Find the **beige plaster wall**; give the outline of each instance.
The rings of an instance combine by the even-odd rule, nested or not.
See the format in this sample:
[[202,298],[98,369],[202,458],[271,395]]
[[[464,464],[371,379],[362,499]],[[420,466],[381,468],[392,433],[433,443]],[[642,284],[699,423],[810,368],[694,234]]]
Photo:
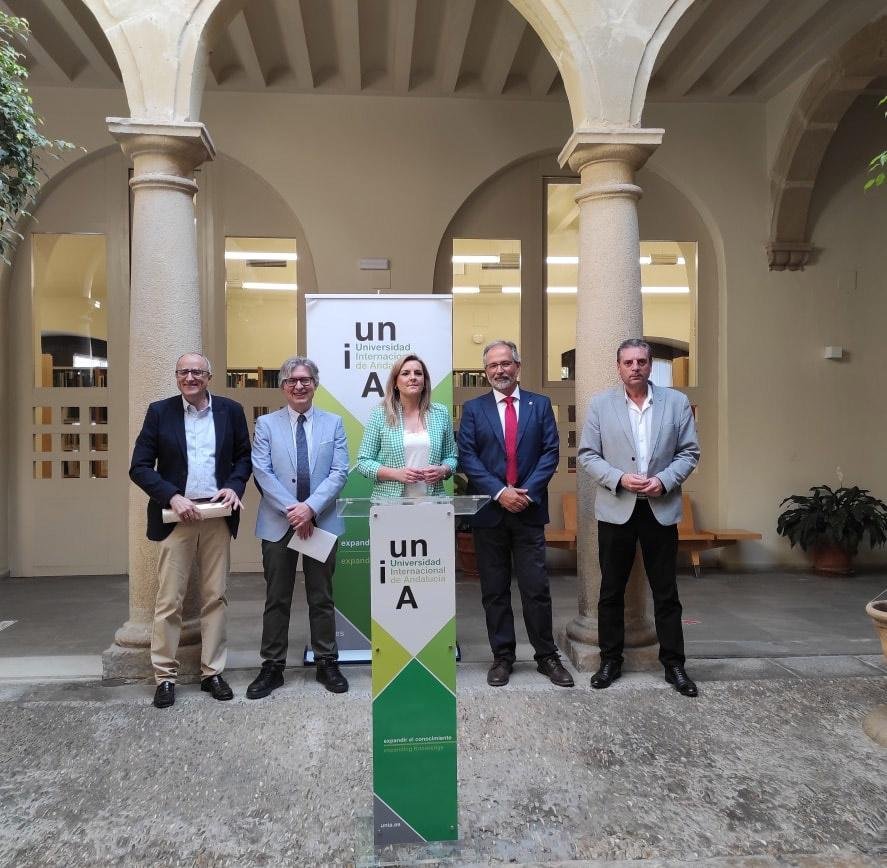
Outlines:
[[[722,305],[718,328],[711,317],[700,313],[700,387],[712,387],[705,362],[715,348],[704,349],[713,329],[719,336],[717,389],[719,406],[718,438],[720,461],[717,510],[701,516],[722,526],[751,528],[764,532],[764,541],[725,550],[724,561],[736,565],[803,564],[806,558],[774,533],[781,498],[820,482],[837,484],[836,468],[841,467],[846,484],[859,483],[887,497],[887,464],[877,457],[878,438],[865,435],[871,418],[879,430],[885,414],[869,398],[881,323],[887,313],[881,255],[887,198],[862,195],[866,158],[880,147],[877,113],[857,106],[847,114],[824,161],[813,207],[813,244],[821,250],[804,272],[768,272],[763,249],[769,218],[765,142],[766,110],[759,106],[651,106],[646,122],[667,128],[666,141],[648,165],[676,182],[701,211],[712,229],[720,260]],[[821,350],[828,344],[842,344],[850,351],[842,362],[824,361]],[[861,560],[884,562],[884,552],[864,556]],[[700,270],[700,311],[706,290]]]

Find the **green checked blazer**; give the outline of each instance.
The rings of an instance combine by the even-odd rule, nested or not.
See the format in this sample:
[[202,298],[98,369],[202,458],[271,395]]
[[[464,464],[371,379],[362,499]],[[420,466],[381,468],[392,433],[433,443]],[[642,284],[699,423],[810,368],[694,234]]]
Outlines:
[[[393,428],[386,423],[383,406],[379,406],[373,410],[366,424],[358,456],[357,471],[373,481],[372,497],[402,497],[405,484],[395,481],[381,481],[376,478],[380,467],[403,468],[405,464],[402,422]],[[450,470],[450,475],[455,472],[457,461],[457,452],[449,410],[442,404],[432,403],[426,418],[426,424],[429,435],[429,465],[446,465]],[[429,495],[444,494],[444,488],[442,482],[429,487]]]

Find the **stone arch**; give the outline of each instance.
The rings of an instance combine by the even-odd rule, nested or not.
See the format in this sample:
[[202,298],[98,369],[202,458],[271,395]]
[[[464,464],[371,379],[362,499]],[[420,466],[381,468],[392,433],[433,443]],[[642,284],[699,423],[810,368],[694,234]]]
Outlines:
[[150,4],[120,3],[115,0],[82,0],[105,32],[120,68],[131,117],[141,120],[176,122],[198,120],[205,73],[207,36],[213,31],[207,25],[214,14],[232,7],[231,16],[247,0],[158,0]]
[[775,158],[770,176],[771,220],[767,256],[770,270],[803,270],[812,252],[808,223],[810,205],[822,160],[840,122],[852,103],[873,80],[887,73],[887,17],[882,17],[855,35],[831,58],[819,66],[801,94],[792,112]]

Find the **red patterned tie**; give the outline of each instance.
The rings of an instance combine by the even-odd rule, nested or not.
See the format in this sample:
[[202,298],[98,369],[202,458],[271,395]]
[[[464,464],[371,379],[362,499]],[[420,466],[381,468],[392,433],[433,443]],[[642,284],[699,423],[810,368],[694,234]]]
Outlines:
[[516,410],[514,406],[515,396],[508,396],[503,399],[506,405],[505,410],[505,425],[506,483],[510,486],[515,486],[518,481],[517,442],[517,435],[518,423]]

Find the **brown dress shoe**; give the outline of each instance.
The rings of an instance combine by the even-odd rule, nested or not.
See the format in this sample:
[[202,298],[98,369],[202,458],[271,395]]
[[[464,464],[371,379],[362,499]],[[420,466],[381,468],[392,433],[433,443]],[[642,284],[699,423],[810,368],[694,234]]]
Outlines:
[[506,685],[509,681],[510,675],[513,668],[513,661],[503,658],[497,658],[492,666],[488,671],[487,680],[488,685],[496,687]]
[[554,685],[564,687],[574,687],[574,680],[570,674],[563,665],[558,655],[556,654],[543,658],[537,662],[537,670],[550,679]]

